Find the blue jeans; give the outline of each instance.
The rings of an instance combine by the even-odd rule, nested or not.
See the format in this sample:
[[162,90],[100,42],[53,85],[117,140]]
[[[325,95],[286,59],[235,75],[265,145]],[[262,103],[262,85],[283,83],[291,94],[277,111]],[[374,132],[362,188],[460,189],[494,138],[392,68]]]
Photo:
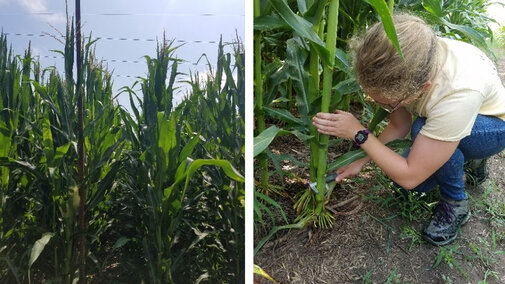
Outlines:
[[[462,200],[467,198],[463,177],[464,175],[464,162],[467,160],[482,159],[498,153],[505,148],[505,121],[495,117],[490,116],[478,115],[470,135],[462,139],[454,153],[445,164],[426,180],[412,190],[420,193],[429,191],[439,184],[441,197],[448,198],[454,200]],[[426,122],[426,118],[419,117],[412,123],[411,135],[413,142]],[[411,149],[407,149],[402,155],[406,158]]]

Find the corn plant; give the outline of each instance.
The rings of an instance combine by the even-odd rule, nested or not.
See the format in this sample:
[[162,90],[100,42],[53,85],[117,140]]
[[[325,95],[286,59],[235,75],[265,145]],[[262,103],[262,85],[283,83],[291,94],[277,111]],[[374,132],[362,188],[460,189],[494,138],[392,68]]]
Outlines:
[[[257,122],[257,133],[262,133],[265,129],[265,125],[263,93],[263,77],[261,67],[261,34],[257,32],[255,34],[254,49],[255,83],[255,111]],[[267,158],[265,154],[261,154],[258,158],[259,159],[261,180],[261,186],[266,189],[268,186],[269,173],[268,172],[268,162]],[[261,13],[260,2],[259,0],[254,0],[254,17],[260,17]]]
[[[3,174],[8,177],[2,180],[2,192],[6,193],[11,202],[2,204],[2,209],[12,209],[13,213],[9,218],[8,231],[2,230],[2,244],[14,243],[6,253],[8,259],[12,262],[11,257],[21,259],[14,253],[25,250],[32,253],[29,262],[16,263],[16,267],[38,267],[43,264],[45,271],[51,273],[43,277],[70,284],[76,276],[77,267],[76,262],[76,206],[79,202],[76,162],[77,157],[75,128],[76,122],[75,106],[76,102],[74,81],[72,77],[74,40],[72,27],[68,27],[65,39],[65,51],[60,52],[65,58],[65,79],[52,68],[40,72],[40,65],[32,59],[28,48],[24,58],[19,59],[23,69],[17,68],[17,61],[11,60],[9,68],[9,77],[4,80],[10,88],[2,94],[3,102],[2,138],[6,143],[2,145],[2,154],[0,158]],[[121,132],[118,128],[119,122],[117,108],[113,106],[110,76],[95,62],[91,48],[92,42],[88,42],[85,51],[84,65],[86,72],[84,78],[87,101],[84,106],[89,112],[86,117],[89,126],[85,131],[86,148],[89,150],[87,163],[89,171],[86,175],[89,190],[87,207],[92,216],[100,203],[104,200],[105,191],[109,190],[119,167],[119,163],[114,161],[121,146]],[[35,261],[42,254],[46,260],[44,264]],[[48,74],[47,80],[43,80],[42,74]],[[34,66],[32,78],[31,66]],[[33,278],[28,274],[29,281]],[[2,47],[5,41],[3,36]]]
[[488,45],[488,41],[493,39],[493,33],[488,24],[492,22],[496,23],[495,19],[489,18],[486,14],[486,10],[493,2],[486,0],[481,0],[473,1],[465,0],[461,1],[451,0],[448,1],[434,0],[432,1],[399,1],[397,9],[402,10],[407,9],[426,19],[432,25],[436,31],[445,37],[447,37],[468,42],[480,48],[492,56],[493,54]]
[[[228,222],[233,221],[230,231],[240,228],[240,219],[234,221],[241,209],[240,201],[243,196],[243,177],[237,172],[229,161],[243,161],[242,140],[235,134],[243,129],[243,121],[238,114],[239,92],[229,68],[229,60],[220,56],[217,73],[219,79],[224,71],[226,75],[226,84],[221,91],[221,79],[208,83],[205,92],[208,97],[203,97],[203,92],[193,83],[193,95],[174,110],[172,103],[172,98],[179,60],[173,57],[175,48],[172,43],[164,42],[158,46],[156,58],[146,57],[148,68],[147,78],[141,80],[143,99],[138,101],[142,111],[132,104],[135,119],[131,118],[128,113],[123,112],[123,122],[133,126],[128,138],[131,142],[132,150],[125,162],[125,173],[124,182],[130,192],[135,192],[136,202],[146,209],[139,221],[144,228],[144,235],[141,240],[151,281],[157,283],[169,283],[185,276],[185,258],[192,253],[192,249],[207,241],[207,236],[219,237],[207,228],[195,225],[193,217],[186,214],[194,213],[193,206],[200,207],[199,202],[208,194],[207,190],[220,192],[221,198],[230,199],[232,207],[218,213]],[[196,171],[201,168],[208,178],[200,179]],[[202,276],[220,279],[214,275],[200,271]],[[130,88],[128,91],[133,102],[136,95]],[[200,147],[208,136],[210,141]],[[215,170],[216,165],[225,171]],[[239,87],[243,91],[243,80]],[[189,228],[192,234],[182,228]],[[237,244],[244,242],[238,239]],[[231,252],[238,252],[237,248]]]
[[[348,56],[345,51],[346,37],[364,28],[352,24],[359,23],[367,24],[370,20],[372,7],[383,20],[388,35],[393,41],[398,51],[400,51],[388,6],[382,1],[369,1],[370,6],[356,4],[355,1],[296,1],[296,6],[293,1],[271,0],[261,7],[262,16],[255,18],[255,27],[258,33],[270,34],[280,30],[291,33],[291,37],[285,41],[285,62],[272,75],[277,83],[292,87],[296,97],[296,103],[300,117],[296,117],[288,110],[268,106],[274,99],[276,91],[283,88],[276,87],[264,93],[275,93],[269,97],[272,101],[263,101],[263,110],[269,117],[283,121],[287,125],[282,129],[272,126],[255,137],[255,155],[267,150],[268,143],[277,135],[290,133],[307,142],[310,146],[311,159],[309,167],[310,181],[317,183],[318,195],[309,189],[303,193],[295,206],[300,214],[299,219],[307,218],[316,221],[316,225],[323,227],[331,226],[333,217],[326,212],[324,205],[331,192],[331,187],[327,190],[323,181],[327,171],[326,153],[329,144],[341,143],[341,140],[329,140],[327,136],[319,135],[311,124],[311,117],[319,111],[330,112],[337,108],[348,109],[352,95],[360,90],[352,73]],[[321,80],[321,70],[323,70],[323,79]],[[352,162],[347,156],[346,162]],[[322,84],[323,91],[318,90]],[[342,10],[342,17],[338,12]]]
[[[202,83],[199,79],[199,74],[195,74],[189,83],[192,87],[191,92],[183,102],[176,108],[182,111],[183,121],[186,125],[186,131],[196,133],[205,138],[196,146],[192,157],[197,158],[227,159],[239,172],[244,172],[244,137],[245,92],[244,83],[244,58],[243,47],[238,39],[230,44],[234,49],[233,54],[224,52],[225,45],[220,41],[218,48],[218,56],[215,71],[209,62],[207,77]],[[239,282],[244,278],[244,244],[245,232],[242,225],[244,221],[244,184],[230,179],[219,168],[209,167],[204,167],[201,182],[208,185],[204,193],[193,201],[195,205],[188,209],[188,215],[196,217],[203,215],[194,212],[202,212],[207,208],[213,213],[195,222],[185,222],[192,225],[188,229],[193,230],[197,227],[200,232],[215,228],[211,233],[215,238],[207,238],[198,243],[190,258],[194,263],[195,258],[205,267],[221,266],[222,269],[211,268],[207,270],[208,280],[227,279]],[[221,255],[225,258],[218,258],[218,261],[210,259],[204,255]],[[186,273],[181,271],[179,280],[183,280]]]

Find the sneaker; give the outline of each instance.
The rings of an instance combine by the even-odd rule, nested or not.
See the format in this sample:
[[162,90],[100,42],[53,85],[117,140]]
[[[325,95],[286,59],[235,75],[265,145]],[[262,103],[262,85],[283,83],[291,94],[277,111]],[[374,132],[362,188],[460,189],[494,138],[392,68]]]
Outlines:
[[468,201],[468,199],[458,201],[442,198],[435,209],[432,219],[428,225],[424,228],[422,236],[427,241],[437,246],[442,246],[450,243],[456,238],[459,227],[467,222],[470,216]]
[[465,171],[467,178],[468,183],[474,185],[474,186],[482,184],[487,178],[489,174],[488,170],[487,169],[487,158],[485,159],[480,159],[472,160],[468,161],[465,165]]

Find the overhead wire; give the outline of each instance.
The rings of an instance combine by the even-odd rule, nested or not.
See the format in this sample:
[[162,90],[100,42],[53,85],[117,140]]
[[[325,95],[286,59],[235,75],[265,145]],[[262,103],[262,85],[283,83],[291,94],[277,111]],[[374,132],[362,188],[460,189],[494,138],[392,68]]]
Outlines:
[[[158,41],[158,39],[142,38],[132,38],[116,37],[118,38],[112,37],[93,37],[93,39],[100,40],[125,41],[135,41],[154,42]],[[38,37],[52,37],[52,35],[46,34],[24,33],[19,33],[5,32],[2,34],[10,36],[17,36]],[[220,41],[211,40],[209,41],[203,40],[174,40],[174,42],[179,43],[188,43],[211,44],[216,44]],[[88,37],[83,37],[86,38],[90,38]]]
[[[91,16],[152,16],[156,15],[161,16],[182,16],[186,17],[188,16],[211,17],[244,17],[246,14],[225,14],[203,13],[199,14],[183,13],[82,13],[82,15]],[[15,16],[32,15],[47,16],[58,15],[62,15],[62,13],[52,12],[27,12],[23,13],[0,13],[0,16]]]
[[[246,14],[223,14],[203,13],[199,14],[181,13],[81,13],[82,15],[89,16],[176,16],[174,17],[182,16],[187,17],[187,16],[210,17],[244,17]],[[121,41],[148,42],[157,42],[159,39],[145,38],[136,38],[114,37],[92,37],[96,40]],[[0,16],[12,16],[37,15],[42,16],[61,15],[61,13],[51,12],[26,12],[24,13],[0,13]],[[172,40],[176,43],[187,44],[216,44],[220,41],[210,40]],[[4,35],[15,36],[40,37],[54,37],[49,34],[23,33],[3,32]],[[118,63],[123,63],[140,64],[145,62],[138,60],[105,59],[101,59],[100,61]],[[136,75],[131,75],[113,74],[114,77],[127,78],[137,78],[142,76]],[[185,61],[178,63],[181,65],[204,66],[208,66],[208,64],[203,64],[184,62]],[[38,57],[58,59],[63,59],[64,57],[45,55],[41,56]],[[211,64],[212,68],[216,66]],[[90,37],[82,37],[87,39]]]
[[[158,13],[83,13],[83,15],[104,16],[126,16],[130,15],[134,16],[149,15],[175,15],[180,16],[184,15],[189,16],[195,16],[194,14],[180,14]],[[93,37],[93,39],[98,40],[121,41],[150,42],[155,42],[159,39],[145,38],[136,38],[114,37]],[[53,37],[52,35],[44,33],[37,34],[36,33],[3,32],[4,35],[13,36],[40,37]],[[216,44],[220,41],[210,40],[209,41],[203,40],[175,40],[174,38],[173,42],[185,44]],[[0,13],[0,16],[13,15],[53,15],[58,14],[53,12],[33,12],[31,13]],[[125,63],[140,64],[145,62],[138,60],[106,59],[102,59],[100,61],[116,63]],[[207,17],[216,16],[245,16],[238,14],[213,14],[207,13],[205,14],[197,14],[196,16],[201,16]],[[178,63],[181,65],[204,66],[208,66],[208,64],[203,64],[184,62]],[[114,77],[135,78],[139,75],[134,76],[132,75],[125,75],[115,74]],[[63,57],[44,55],[39,57],[58,59]],[[83,38],[89,38],[88,36]]]
[[[138,60],[132,60],[112,59],[98,59],[97,57],[97,60],[106,62],[119,63],[123,63],[140,64],[144,64],[145,62],[146,61]],[[64,57],[62,56],[58,56],[52,55],[54,56],[48,55],[36,55],[33,57],[39,57],[49,59],[64,59]],[[181,61],[183,62],[178,62],[178,65],[183,65],[202,66],[208,66],[208,64],[203,64],[193,63],[185,61]]]

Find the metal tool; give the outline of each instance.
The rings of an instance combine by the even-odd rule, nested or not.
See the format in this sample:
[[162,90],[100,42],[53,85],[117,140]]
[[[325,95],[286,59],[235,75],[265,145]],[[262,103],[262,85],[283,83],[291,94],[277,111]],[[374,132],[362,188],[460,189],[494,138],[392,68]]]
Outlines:
[[[334,172],[332,173],[327,175],[325,179],[325,180],[326,189],[328,189],[328,183],[335,181],[335,180],[338,175],[338,174]],[[317,193],[318,193],[317,186],[317,182],[310,182],[309,185],[312,190]]]

